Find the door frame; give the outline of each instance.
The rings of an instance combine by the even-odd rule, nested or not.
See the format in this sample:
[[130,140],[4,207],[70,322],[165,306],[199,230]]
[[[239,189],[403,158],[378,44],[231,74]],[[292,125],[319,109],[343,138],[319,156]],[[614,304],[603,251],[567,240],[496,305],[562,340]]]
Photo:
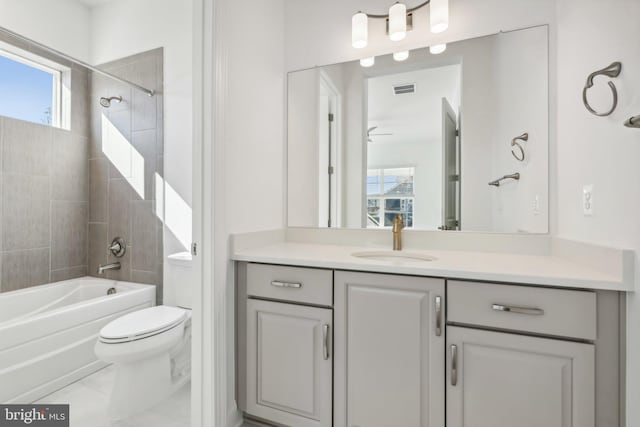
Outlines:
[[227,382],[228,377],[226,303],[226,248],[222,238],[217,241],[213,237],[224,234],[224,220],[222,207],[214,205],[214,196],[223,193],[223,146],[217,141],[223,141],[223,114],[227,96],[226,83],[227,67],[216,67],[217,64],[226,64],[226,54],[223,47],[226,42],[225,36],[218,23],[224,15],[224,0],[192,0],[193,10],[193,156],[192,160],[193,194],[193,241],[197,248],[193,263],[195,277],[192,328],[192,370],[191,427],[224,427],[238,423],[237,417],[227,406]]
[[[333,109],[334,119],[332,131],[332,156],[335,160],[334,166],[333,181],[334,185],[331,188],[331,194],[332,212],[336,215],[331,218],[332,222],[332,228],[342,227],[342,172],[342,95],[328,74],[324,70],[319,70],[319,86],[325,88],[329,93],[330,102]],[[326,179],[326,175],[319,169],[319,175],[320,179]],[[319,140],[319,149],[321,144]],[[320,92],[318,98],[320,100]]]

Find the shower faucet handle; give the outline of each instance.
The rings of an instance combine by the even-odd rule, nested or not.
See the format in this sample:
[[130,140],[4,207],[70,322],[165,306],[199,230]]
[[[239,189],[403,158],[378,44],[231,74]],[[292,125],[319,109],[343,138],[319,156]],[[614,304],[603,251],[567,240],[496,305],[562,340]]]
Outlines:
[[113,239],[111,243],[108,247],[108,251],[114,256],[118,258],[120,258],[124,256],[126,252],[126,244],[123,238],[119,237],[117,237]]

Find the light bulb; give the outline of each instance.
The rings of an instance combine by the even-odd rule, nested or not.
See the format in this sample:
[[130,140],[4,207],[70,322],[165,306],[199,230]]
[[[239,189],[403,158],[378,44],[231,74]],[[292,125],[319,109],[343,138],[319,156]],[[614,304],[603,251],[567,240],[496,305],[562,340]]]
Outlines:
[[435,44],[437,45],[430,46],[429,49],[431,54],[438,54],[442,53],[446,50],[447,46],[446,44]]
[[431,0],[430,5],[430,24],[432,33],[439,33],[443,32],[448,29],[449,21],[449,11],[448,0]]
[[360,60],[360,65],[363,67],[370,67],[374,65],[375,63],[375,57],[367,57],[369,58],[364,58]]
[[393,59],[396,61],[403,61],[409,58],[409,51],[401,51],[399,52],[395,52],[393,55]]
[[389,12],[389,36],[392,41],[400,41],[406,37],[407,25],[407,21],[406,6],[401,3],[397,3],[390,7]]
[[355,13],[352,18],[352,46],[358,49],[366,47],[368,42],[368,18],[366,14],[361,12]]

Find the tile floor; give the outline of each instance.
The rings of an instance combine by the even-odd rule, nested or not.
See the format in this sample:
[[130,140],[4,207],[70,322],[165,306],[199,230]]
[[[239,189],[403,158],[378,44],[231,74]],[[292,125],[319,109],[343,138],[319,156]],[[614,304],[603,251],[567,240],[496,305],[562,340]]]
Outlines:
[[65,404],[70,404],[70,427],[188,427],[190,423],[190,383],[188,383],[168,399],[152,408],[125,420],[114,422],[109,421],[107,417],[107,406],[114,374],[114,369],[113,365],[99,371],[47,396],[36,403]]

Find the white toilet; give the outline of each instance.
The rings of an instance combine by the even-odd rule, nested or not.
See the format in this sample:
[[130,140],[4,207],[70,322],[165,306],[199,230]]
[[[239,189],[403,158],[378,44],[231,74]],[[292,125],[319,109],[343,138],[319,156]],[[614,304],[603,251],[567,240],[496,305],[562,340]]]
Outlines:
[[101,329],[95,352],[99,359],[116,365],[115,379],[109,405],[109,417],[115,420],[126,418],[137,412],[142,411],[163,400],[184,385],[190,378],[191,320],[191,299],[193,282],[191,272],[191,254],[184,252],[168,256],[168,283],[164,283],[165,305],[151,307],[127,314],[111,322]]

